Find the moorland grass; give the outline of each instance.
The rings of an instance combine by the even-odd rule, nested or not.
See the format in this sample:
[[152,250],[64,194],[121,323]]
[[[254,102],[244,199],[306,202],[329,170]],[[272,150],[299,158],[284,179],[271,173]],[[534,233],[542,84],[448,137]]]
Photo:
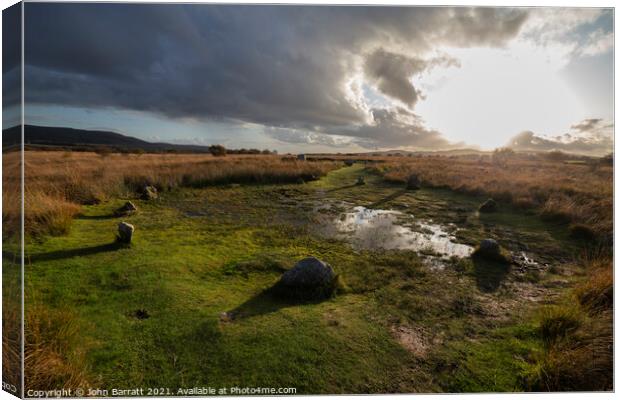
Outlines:
[[524,380],[530,390],[545,391],[568,391],[577,390],[600,391],[613,389],[613,271],[611,259],[602,257],[586,260],[583,265],[589,278],[576,286],[559,305],[543,307],[539,313],[539,335],[545,347],[535,357],[535,362],[526,375]]
[[613,169],[611,165],[597,164],[595,169],[588,165],[566,163],[545,159],[536,159],[514,155],[499,161],[489,157],[472,158],[446,157],[388,157],[383,163],[375,164],[372,168],[382,175],[387,181],[405,183],[411,174],[416,174],[422,179],[423,184],[433,187],[443,187],[469,194],[489,196],[500,202],[510,203],[521,208],[537,210],[544,218],[580,224],[582,233],[587,229],[609,240],[613,231],[612,215]]
[[[79,213],[80,205],[96,204],[104,200],[130,195],[150,184],[161,191],[180,187],[200,187],[236,183],[254,184],[287,183],[316,180],[341,164],[329,161],[303,162],[273,155],[248,156],[240,155],[215,158],[209,155],[191,154],[101,154],[87,152],[72,152],[28,151],[24,154],[25,167],[25,230],[32,235],[61,235],[67,233],[73,218]],[[20,200],[18,191],[7,191],[3,199],[3,231],[5,235],[19,229]],[[3,154],[5,170],[3,184],[8,187],[17,185],[20,179],[18,151]]]
[[[103,388],[133,386],[191,387],[195,385],[296,387],[299,393],[352,393],[474,391],[508,391],[555,387],[543,379],[556,374],[531,372],[571,367],[568,356],[553,363],[535,319],[539,302],[520,294],[532,286],[552,295],[566,290],[544,284],[558,277],[550,271],[536,281],[520,282],[511,270],[498,270],[470,259],[451,260],[441,273],[430,271],[414,251],[353,250],[347,243],[318,235],[310,229],[315,222],[314,205],[329,199],[337,216],[339,202],[389,208],[398,204],[421,218],[447,223],[464,218],[456,237],[474,245],[483,237],[500,235],[506,243],[523,242],[533,253],[556,261],[571,257],[570,248],[577,249],[580,242],[571,239],[566,225],[551,223],[500,204],[499,213],[481,216],[474,213],[482,197],[427,187],[410,193],[357,163],[305,185],[294,184],[167,186],[159,202],[135,200],[139,212],[123,218],[137,227],[132,246],[120,247],[113,244],[115,228],[120,220],[113,212],[125,201],[112,195],[100,204],[84,205],[65,235],[29,237],[27,248],[27,312],[34,321],[46,321],[62,308],[67,330],[50,330],[52,336],[26,334],[33,349],[45,344],[51,358],[62,348],[64,381],[80,379]],[[310,254],[332,264],[343,289],[325,302],[290,301],[268,294],[284,270]],[[578,328],[582,342],[598,349],[590,361],[605,360],[610,354],[601,335],[594,335],[594,327],[612,323],[592,312]],[[599,304],[608,292],[608,279],[579,291],[583,303]],[[411,352],[390,333],[400,326],[418,334],[408,342],[419,343],[422,349]],[[593,367],[598,379],[589,379],[604,388],[609,371]],[[71,332],[79,326],[80,340],[61,332]],[[353,184],[363,174],[366,185]],[[38,384],[59,382],[43,377]],[[124,179],[124,195],[132,195]],[[221,319],[223,311],[234,317]]]

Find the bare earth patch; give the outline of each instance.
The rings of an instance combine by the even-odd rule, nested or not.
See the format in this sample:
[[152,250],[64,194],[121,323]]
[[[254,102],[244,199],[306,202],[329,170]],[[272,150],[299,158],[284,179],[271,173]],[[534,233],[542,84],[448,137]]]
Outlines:
[[428,352],[430,346],[425,337],[426,336],[424,332],[421,328],[413,328],[401,325],[392,327],[391,332],[395,339],[406,349],[419,358],[425,358]]

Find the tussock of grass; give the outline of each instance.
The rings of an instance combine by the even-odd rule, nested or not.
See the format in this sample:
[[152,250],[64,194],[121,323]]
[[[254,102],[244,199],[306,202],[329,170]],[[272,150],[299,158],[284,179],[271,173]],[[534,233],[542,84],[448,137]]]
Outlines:
[[578,307],[574,305],[570,306],[552,306],[541,309],[540,326],[540,334],[543,341],[548,347],[555,345],[577,330],[582,324],[582,316]]
[[590,311],[594,313],[613,309],[613,273],[612,262],[607,259],[598,259],[591,262],[587,271],[589,278],[575,289],[575,294],[580,304]]
[[[13,385],[19,390],[21,383],[21,306],[19,300],[21,294],[18,289],[17,285],[11,285],[5,281],[7,277],[5,274],[4,281],[2,304],[2,374],[3,382]],[[9,268],[5,263],[2,268]]]
[[589,226],[582,224],[572,224],[569,228],[570,236],[575,239],[578,239],[586,241],[591,241],[596,238],[596,234]]
[[574,290],[574,297],[567,300],[564,304],[544,309],[540,320],[540,334],[545,347],[530,372],[524,379],[529,389],[539,391],[598,390],[611,390],[613,386],[613,297],[612,264],[610,260],[603,258],[589,260],[586,266],[589,275],[587,280]]
[[563,339],[546,348],[525,379],[527,388],[536,391],[590,391],[611,390],[613,386],[613,325],[611,312],[604,312],[599,316],[586,322],[578,328],[571,328]]
[[465,316],[469,314],[482,314],[483,310],[478,302],[471,293],[467,293],[455,298],[452,302],[452,310],[457,317],[461,317]]
[[80,205],[62,199],[53,197],[43,192],[29,193],[25,198],[25,210],[24,223],[27,228],[28,232],[34,235],[62,235],[68,233],[73,219],[80,211]]
[[90,383],[87,374],[88,369],[85,362],[85,354],[75,350],[79,348],[84,348],[83,338],[75,321],[75,316],[69,311],[58,309],[52,310],[38,304],[29,304],[27,308],[25,326],[25,357],[24,361],[25,375],[25,389],[46,390],[68,388],[89,387]]

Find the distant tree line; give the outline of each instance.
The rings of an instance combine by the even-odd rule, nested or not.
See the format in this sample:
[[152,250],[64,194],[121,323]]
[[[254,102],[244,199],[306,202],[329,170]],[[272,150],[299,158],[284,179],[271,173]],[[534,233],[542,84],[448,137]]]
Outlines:
[[[113,153],[142,155],[147,153],[154,154],[192,154],[209,153],[215,156],[224,156],[228,154],[257,155],[276,155],[279,153],[275,150],[263,149],[227,149],[221,145],[216,145],[206,146],[202,148],[188,150],[175,148],[151,148],[127,147],[108,145],[64,145],[60,146],[56,145],[26,144],[25,149],[31,151],[54,151],[77,152],[94,152],[104,157],[106,157]],[[15,150],[19,150],[18,146]]]
[[262,150],[258,149],[247,149],[243,148],[239,149],[227,149],[221,145],[213,145],[208,147],[210,153],[215,156],[224,156],[227,154],[257,155],[275,155],[279,153],[275,150],[270,150],[266,149]]

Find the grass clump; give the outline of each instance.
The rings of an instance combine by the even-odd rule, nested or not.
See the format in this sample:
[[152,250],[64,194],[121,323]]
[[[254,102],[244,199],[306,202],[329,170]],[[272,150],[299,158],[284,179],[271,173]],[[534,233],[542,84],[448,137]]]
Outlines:
[[588,265],[588,279],[575,289],[575,294],[580,304],[588,310],[595,313],[613,309],[613,263],[609,260],[604,259],[600,260],[593,260]]
[[24,225],[28,233],[37,236],[48,235],[57,236],[66,234],[69,232],[73,219],[80,211],[80,205],[59,198],[55,198],[42,192],[30,193],[25,197],[25,206]]
[[565,320],[563,328],[564,336],[560,337],[556,336],[556,342],[546,347],[526,376],[525,383],[527,389],[535,391],[592,391],[611,390],[613,386],[613,329],[611,313],[604,313],[597,317],[583,323],[578,327],[570,326],[576,321],[569,322]]
[[571,224],[569,228],[569,233],[572,238],[587,241],[591,241],[596,239],[596,232],[594,232],[592,228],[587,225],[583,224]]
[[27,311],[25,315],[25,357],[24,361],[25,377],[25,389],[44,390],[84,387],[90,386],[92,382],[88,376],[88,368],[85,361],[85,352],[77,348],[84,348],[83,338],[80,334],[79,326],[76,322],[74,314],[66,309],[50,309],[38,304],[27,304]]
[[[3,276],[2,320],[2,376],[4,382],[16,389],[15,395],[19,395],[21,383],[21,345],[22,341],[21,328],[21,306],[20,299],[21,295],[18,284],[10,284],[6,272]],[[7,260],[3,260],[3,269],[8,269]]]
[[483,312],[482,308],[479,303],[472,294],[468,293],[457,297],[452,301],[452,310],[456,317],[462,317],[471,314],[482,314]]
[[551,306],[542,309],[540,320],[540,335],[546,346],[552,346],[576,331],[582,325],[582,316],[579,309],[574,306]]
[[569,390],[590,391],[611,390],[613,386],[613,300],[612,263],[606,257],[587,261],[588,279],[573,291],[574,296],[566,300],[564,304],[544,309],[540,322],[540,336],[545,349],[539,354],[535,363],[525,378],[526,387],[530,390],[543,391],[562,391]]

